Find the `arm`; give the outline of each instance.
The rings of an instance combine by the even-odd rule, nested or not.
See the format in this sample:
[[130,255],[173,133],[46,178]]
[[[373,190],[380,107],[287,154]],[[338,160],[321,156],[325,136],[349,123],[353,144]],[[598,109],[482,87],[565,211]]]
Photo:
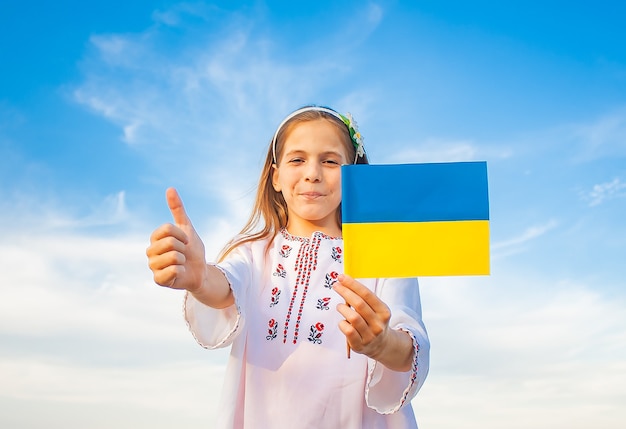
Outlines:
[[406,331],[391,329],[389,325],[391,314],[389,307],[369,289],[349,276],[343,274],[335,285],[335,290],[345,299],[346,303],[338,305],[338,310],[345,319],[338,325],[346,337],[351,349],[379,362],[386,367],[395,371],[405,372],[411,370],[414,359],[414,352],[413,339]]
[[174,224],[165,224],[155,230],[150,239],[150,245],[146,250],[149,266],[153,273],[154,279],[157,284],[175,289],[186,289],[199,301],[208,306],[215,308],[224,308],[234,304],[234,298],[228,282],[223,273],[216,267],[206,264],[204,245],[186,213],[180,197],[175,189],[171,188],[166,191],[167,202],[173,217]]
[[[422,321],[421,303],[417,279],[378,279],[375,289],[375,299],[366,291],[362,289],[363,285],[351,279],[344,280],[341,286],[353,290],[354,295],[351,299],[350,294],[338,287],[335,289],[349,299],[365,308],[364,315],[373,327],[382,322],[387,328],[380,331],[402,334],[411,339],[412,345],[410,370],[402,372],[406,367],[401,355],[406,352],[404,343],[400,347],[398,361],[388,354],[395,348],[381,338],[372,339],[367,347],[378,343],[386,352],[368,354],[368,377],[365,392],[365,397],[368,407],[382,414],[394,413],[410,403],[422,386],[429,371],[429,352],[430,346],[427,334]],[[368,329],[346,306],[341,308],[347,323],[352,319],[362,334],[347,341],[358,351],[359,337],[371,335],[367,333]],[[377,315],[372,318],[372,313],[367,317],[368,309],[360,300],[369,302],[373,313],[373,306],[379,309]],[[350,328],[342,323],[344,332],[352,336]],[[390,334],[379,334],[378,337],[385,336]],[[392,315],[387,320],[387,314]],[[375,360],[375,355],[380,360]]]

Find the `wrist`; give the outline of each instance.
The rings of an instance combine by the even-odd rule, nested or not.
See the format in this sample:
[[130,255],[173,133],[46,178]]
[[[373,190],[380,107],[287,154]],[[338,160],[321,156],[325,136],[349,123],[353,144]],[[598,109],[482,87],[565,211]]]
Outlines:
[[196,283],[198,288],[187,289],[196,299],[208,306],[213,308],[220,309],[228,307],[234,303],[234,297],[228,281],[223,272],[218,268],[209,264],[205,264],[201,277]]
[[404,372],[408,371],[412,368],[413,358],[413,341],[410,335],[405,331],[397,329],[388,329],[381,347],[376,355],[371,357],[393,371]]
[[204,264],[202,268],[197,271],[201,273],[200,277],[191,282],[186,289],[189,293],[195,295],[199,295],[203,294],[203,291],[208,290],[209,276],[208,265]]

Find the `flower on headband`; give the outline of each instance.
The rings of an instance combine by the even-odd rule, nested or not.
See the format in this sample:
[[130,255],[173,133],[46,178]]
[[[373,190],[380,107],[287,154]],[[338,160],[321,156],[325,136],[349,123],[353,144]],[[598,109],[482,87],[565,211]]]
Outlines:
[[355,147],[357,157],[361,157],[365,155],[363,143],[363,138],[361,134],[358,129],[358,125],[349,112],[345,115],[340,115],[343,121],[346,125],[348,127],[349,133]]

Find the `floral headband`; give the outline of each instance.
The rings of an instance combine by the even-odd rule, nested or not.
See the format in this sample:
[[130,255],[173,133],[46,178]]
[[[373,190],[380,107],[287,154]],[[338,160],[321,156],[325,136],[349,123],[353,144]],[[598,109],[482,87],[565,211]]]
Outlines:
[[272,149],[273,159],[275,163],[277,162],[276,151],[276,143],[278,134],[282,128],[289,120],[302,113],[309,111],[316,111],[328,113],[342,121],[348,129],[356,153],[354,163],[355,165],[360,157],[363,159],[363,163],[368,163],[363,144],[363,138],[358,129],[357,124],[349,112],[345,116],[329,108],[316,106],[307,106],[293,112],[289,115],[281,122],[276,131],[272,140]]

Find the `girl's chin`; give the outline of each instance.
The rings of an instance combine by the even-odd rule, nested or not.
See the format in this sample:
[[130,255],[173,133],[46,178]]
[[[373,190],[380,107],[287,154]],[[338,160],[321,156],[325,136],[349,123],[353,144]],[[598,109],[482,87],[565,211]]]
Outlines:
[[326,233],[332,233],[332,235],[336,235],[336,233],[341,231],[341,229],[336,223],[335,215],[334,214],[330,217],[321,217],[317,218],[311,217],[304,219],[303,218],[297,219],[291,219],[287,227],[290,233],[294,234],[295,229],[308,235],[310,232],[319,231]]

